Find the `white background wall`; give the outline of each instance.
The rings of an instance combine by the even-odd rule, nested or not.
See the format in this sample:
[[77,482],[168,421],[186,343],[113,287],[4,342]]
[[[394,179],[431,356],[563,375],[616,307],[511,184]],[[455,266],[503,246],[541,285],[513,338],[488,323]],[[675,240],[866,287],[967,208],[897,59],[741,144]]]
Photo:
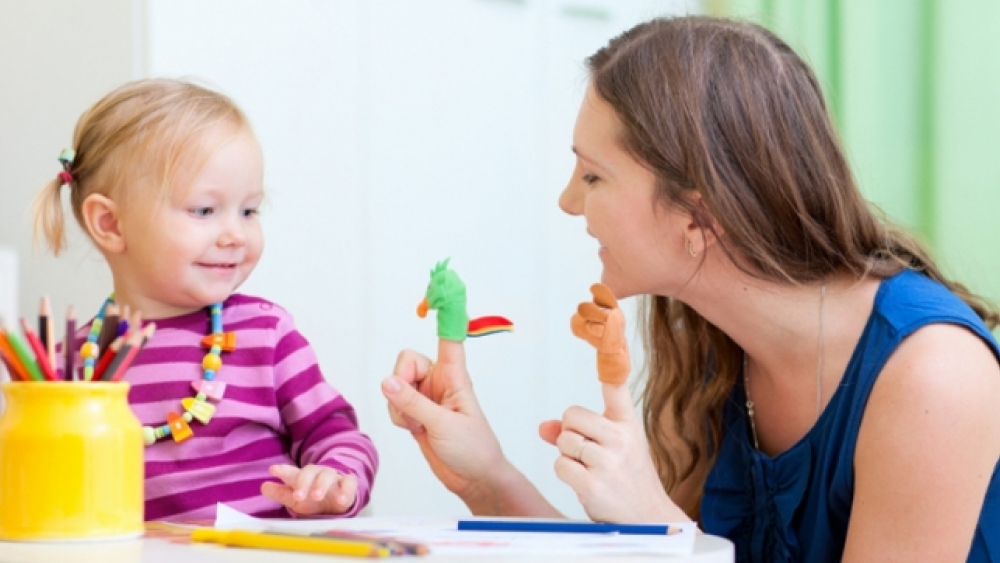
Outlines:
[[582,61],[615,34],[652,15],[686,10],[681,0],[295,0],[287,1],[101,0],[71,13],[62,2],[0,0],[0,190],[7,204],[0,211],[0,244],[15,244],[23,254],[21,310],[32,311],[44,291],[52,295],[57,308],[73,302],[88,316],[111,286],[96,254],[77,236],[70,257],[56,261],[31,255],[25,209],[35,188],[57,172],[56,154],[68,143],[77,115],[104,92],[132,76],[191,77],[231,95],[248,113],[264,148],[269,199],[263,218],[268,250],[244,291],[269,297],[290,310],[318,353],[328,379],[352,401],[383,457],[372,506],[372,514],[459,514],[466,508],[435,481],[409,434],[390,425],[379,386],[401,348],[435,351],[434,320],[418,320],[414,312],[434,263],[447,256],[468,285],[470,315],[501,314],[514,320],[516,332],[467,342],[468,360],[482,404],[508,455],[558,507],[571,516],[583,516],[573,493],[552,474],[553,449],[536,437],[537,422],[558,416],[571,403],[601,409],[591,349],[571,336],[567,319],[600,273],[595,244],[585,233],[583,220],[562,215],[555,202],[572,169],[571,128],[587,80]]

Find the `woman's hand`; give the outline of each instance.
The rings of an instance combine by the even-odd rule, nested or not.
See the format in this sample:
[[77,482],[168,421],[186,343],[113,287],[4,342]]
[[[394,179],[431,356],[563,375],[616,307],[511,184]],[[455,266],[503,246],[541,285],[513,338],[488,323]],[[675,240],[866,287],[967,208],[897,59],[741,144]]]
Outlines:
[[489,490],[502,479],[500,472],[509,468],[496,437],[478,405],[466,367],[463,344],[441,339],[437,363],[433,364],[424,356],[409,350],[400,353],[392,376],[383,381],[382,389],[389,403],[390,416],[396,425],[410,430],[436,477],[451,491],[472,507],[483,497],[495,494]]
[[356,501],[357,479],[352,475],[344,475],[331,468],[317,465],[309,465],[300,469],[292,465],[283,464],[270,466],[270,473],[284,483],[264,482],[260,490],[264,496],[282,504],[295,513],[303,515],[328,514],[342,514],[350,509]]
[[687,521],[691,520],[666,494],[655,470],[641,423],[635,412],[627,386],[602,384],[606,410],[603,416],[581,407],[571,407],[565,412],[561,421],[543,422],[539,429],[541,437],[558,448],[561,455],[555,462],[555,470],[558,477],[575,491],[588,516],[596,521],[618,522]]

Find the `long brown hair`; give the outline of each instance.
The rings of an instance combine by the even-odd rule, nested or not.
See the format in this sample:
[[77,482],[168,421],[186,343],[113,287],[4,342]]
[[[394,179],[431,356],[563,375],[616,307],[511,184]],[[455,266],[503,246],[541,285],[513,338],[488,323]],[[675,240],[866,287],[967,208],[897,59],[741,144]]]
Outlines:
[[[708,17],[687,17],[647,21],[618,36],[587,60],[594,89],[614,109],[623,126],[620,145],[657,175],[656,204],[688,210],[703,229],[714,232],[723,251],[743,270],[761,279],[790,284],[812,283],[844,270],[856,276],[888,277],[908,267],[945,284],[973,308],[992,330],[1000,320],[997,309],[959,284],[945,278],[918,240],[891,224],[863,198],[854,181],[814,73],[782,40],[758,25]],[[738,375],[742,351],[727,335],[684,304],[667,296],[645,297],[642,314],[646,352],[646,384],[641,396],[647,437],[659,476],[668,492],[693,474],[699,461],[713,461],[722,437],[722,407]],[[694,204],[691,191],[701,194],[701,204]],[[697,513],[697,506],[685,506],[689,513]]]
[[[169,79],[145,79],[127,83],[110,92],[85,112],[77,122],[71,147],[75,155],[67,170],[71,175],[69,203],[78,223],[86,231],[81,209],[83,201],[94,192],[114,199],[125,209],[130,197],[162,197],[167,194],[181,168],[196,169],[208,161],[216,146],[209,146],[211,140],[222,141],[211,135],[222,130],[234,135],[250,126],[246,117],[230,98],[201,86],[184,81]],[[42,239],[57,256],[65,247],[65,224],[60,193],[64,181],[58,178],[47,183],[36,197],[33,206],[36,239]]]

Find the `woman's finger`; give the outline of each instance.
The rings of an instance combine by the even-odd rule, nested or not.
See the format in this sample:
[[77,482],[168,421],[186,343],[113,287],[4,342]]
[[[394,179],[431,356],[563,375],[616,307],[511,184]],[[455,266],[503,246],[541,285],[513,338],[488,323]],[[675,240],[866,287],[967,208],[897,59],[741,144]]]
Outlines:
[[411,385],[415,385],[422,381],[430,371],[431,362],[429,358],[413,350],[404,350],[398,354],[393,371],[393,375],[402,379]]
[[608,445],[616,443],[616,432],[615,423],[604,416],[579,406],[572,406],[565,411],[561,420],[563,431],[572,431],[600,444]]

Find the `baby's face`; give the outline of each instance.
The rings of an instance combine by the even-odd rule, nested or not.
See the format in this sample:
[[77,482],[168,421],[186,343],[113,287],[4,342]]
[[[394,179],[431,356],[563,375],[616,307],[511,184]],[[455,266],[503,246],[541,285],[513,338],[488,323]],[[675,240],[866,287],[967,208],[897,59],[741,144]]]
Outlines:
[[[186,185],[178,186],[166,201],[137,203],[138,207],[149,207],[138,212],[148,217],[144,228],[132,224],[127,237],[130,285],[163,311],[144,311],[150,318],[169,316],[197,309],[226,299],[247,279],[259,261],[265,243],[257,211],[263,200],[263,167],[261,149],[252,133],[244,131],[231,138],[215,151],[200,170],[180,173],[178,178],[192,178]],[[130,218],[138,217],[130,212]]]

